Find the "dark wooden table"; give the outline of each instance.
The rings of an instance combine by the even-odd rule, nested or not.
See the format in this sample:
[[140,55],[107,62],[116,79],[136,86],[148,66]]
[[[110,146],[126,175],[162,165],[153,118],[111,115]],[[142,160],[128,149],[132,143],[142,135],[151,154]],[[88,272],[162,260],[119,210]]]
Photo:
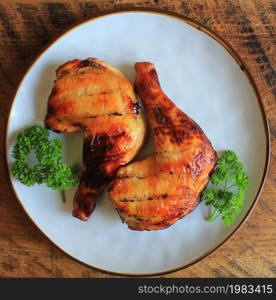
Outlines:
[[5,126],[14,94],[20,79],[34,57],[46,44],[69,26],[105,9],[128,7],[154,7],[173,11],[189,17],[213,30],[226,40],[240,55],[245,62],[245,66],[251,73],[255,81],[263,102],[269,122],[272,142],[272,151],[270,167],[266,184],[255,209],[240,231],[217,251],[204,260],[187,269],[170,274],[163,277],[275,277],[276,273],[276,75],[275,71],[276,53],[276,37],[275,33],[276,17],[276,1],[245,0],[241,1],[231,0],[182,0],[171,1],[167,0],[128,1],[112,0],[80,1],[58,0],[54,1],[44,0],[0,0],[0,81],[1,87],[0,116],[1,158],[0,177],[0,277],[109,277],[109,275],[98,272],[71,259],[55,246],[33,225],[20,206],[11,189],[4,161],[4,150]]

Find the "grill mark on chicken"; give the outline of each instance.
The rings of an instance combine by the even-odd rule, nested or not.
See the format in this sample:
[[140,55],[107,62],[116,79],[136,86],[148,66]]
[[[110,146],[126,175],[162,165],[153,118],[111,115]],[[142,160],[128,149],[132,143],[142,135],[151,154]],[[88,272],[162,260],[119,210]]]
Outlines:
[[94,67],[98,68],[103,66],[99,63],[92,60],[90,60],[86,59],[86,60],[81,61],[79,65],[80,68],[85,67]]
[[180,129],[179,127],[173,126],[167,126],[169,127],[164,126],[154,127],[154,133],[157,135],[166,135],[170,137],[170,141],[173,143],[180,144],[184,139],[188,139],[189,137],[189,131],[185,129]]
[[124,198],[126,199],[121,199],[120,202],[134,202],[137,200],[133,199],[128,199]]
[[124,115],[121,113],[116,112],[112,113],[108,114],[109,115],[116,116],[120,116]]
[[[131,178],[141,180],[146,179],[153,176],[151,174],[147,176],[139,176],[135,174],[123,175],[117,174],[116,177],[116,179],[127,179]],[[175,170],[173,171],[169,171],[163,170],[160,168],[156,174],[156,176],[161,173],[166,173],[170,175],[174,175],[179,176],[183,175],[183,171],[180,172]],[[165,152],[168,154],[179,154],[179,152]],[[185,167],[184,165],[183,168],[188,169],[191,167],[185,163]],[[159,153],[155,152],[154,155],[162,155],[162,153]],[[111,190],[112,186],[109,188],[109,192]]]
[[145,219],[140,217],[135,217],[136,220],[141,221],[145,221]]
[[85,96],[92,96],[105,95],[112,94],[115,92],[113,91],[102,91],[104,92],[90,93],[85,93]]
[[[105,114],[91,115],[87,115],[79,117],[77,117],[81,120],[90,119],[106,116],[113,116],[117,117],[125,115],[128,115],[126,114],[116,112],[112,113]],[[72,120],[72,117],[70,116],[68,117],[64,117],[63,120]],[[51,113],[50,111],[51,115],[54,111],[55,113],[55,109],[50,109]],[[76,121],[75,124],[77,124]]]
[[[190,132],[202,134],[203,133],[201,129],[197,126],[193,125],[187,126],[183,126],[182,128],[181,124],[177,126],[173,125],[165,125],[152,128],[154,132],[157,136],[158,134],[170,136],[172,144],[173,143],[179,143],[179,144],[183,142],[183,140],[186,140],[190,138]],[[163,124],[166,124],[163,118]]]
[[158,106],[157,106],[153,108],[153,116],[159,125],[160,124],[164,128],[172,127],[173,124],[171,118],[165,113],[163,111],[162,107]]
[[121,202],[128,202],[145,201],[149,201],[161,199],[165,199],[168,198],[168,194],[166,193],[164,194],[157,195],[151,196],[145,196],[141,198],[129,199],[126,198],[118,200]]

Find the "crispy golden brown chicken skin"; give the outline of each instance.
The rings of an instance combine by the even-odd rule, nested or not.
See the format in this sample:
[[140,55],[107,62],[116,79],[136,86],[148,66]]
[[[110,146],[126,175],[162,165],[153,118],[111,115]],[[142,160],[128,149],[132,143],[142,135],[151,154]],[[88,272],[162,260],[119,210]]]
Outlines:
[[211,144],[197,123],[192,120],[169,100],[160,87],[155,67],[152,63],[143,62],[135,64],[136,76],[135,88],[145,107],[153,134],[154,148],[153,155],[141,161],[134,162],[120,169],[113,184],[110,189],[109,194],[110,198],[123,220],[128,224],[129,228],[136,230],[156,230],[168,227],[181,218],[192,212],[199,201],[200,194],[208,182],[209,176],[216,164],[216,154]]
[[137,99],[131,84],[120,71],[106,62],[93,58],[83,60],[75,59],[64,64],[57,69],[55,83],[48,101],[48,111],[45,121],[46,126],[50,129],[62,133],[67,133],[79,131],[83,131],[84,140],[83,149],[83,167],[79,186],[74,198],[73,207],[73,216],[86,221],[95,207],[95,197],[114,177],[119,167],[129,162],[136,154],[142,145],[145,133],[145,125],[141,105]]

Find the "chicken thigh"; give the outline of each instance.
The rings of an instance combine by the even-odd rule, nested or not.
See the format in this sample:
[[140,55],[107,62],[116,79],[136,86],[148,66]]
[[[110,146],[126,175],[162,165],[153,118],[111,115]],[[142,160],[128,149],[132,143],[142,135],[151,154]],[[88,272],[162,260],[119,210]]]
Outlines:
[[97,195],[114,177],[119,167],[131,161],[142,145],[145,133],[145,126],[141,104],[137,99],[131,84],[120,71],[106,62],[93,58],[83,60],[75,59],[64,64],[57,69],[55,83],[48,101],[48,111],[45,121],[46,127],[60,133],[66,133],[82,131],[84,139],[83,150],[83,161],[82,172],[78,189],[75,195],[73,205],[73,216],[86,221],[95,207],[95,199]]

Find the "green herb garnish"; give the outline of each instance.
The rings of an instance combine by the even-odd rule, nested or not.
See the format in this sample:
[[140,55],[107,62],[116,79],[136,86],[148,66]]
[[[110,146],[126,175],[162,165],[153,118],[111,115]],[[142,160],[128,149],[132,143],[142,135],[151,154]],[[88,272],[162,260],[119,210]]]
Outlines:
[[238,160],[238,156],[232,151],[228,150],[223,152],[222,157],[217,160],[217,166],[210,179],[210,183],[207,189],[203,193],[203,199],[206,205],[213,207],[212,211],[207,220],[211,222],[215,221],[220,216],[221,216],[225,225],[232,225],[240,212],[244,202],[244,192],[247,188],[249,184],[249,176],[243,169],[243,165]]
[[[12,166],[12,172],[13,176],[26,186],[31,186],[35,184],[44,184],[50,188],[56,190],[65,190],[77,184],[79,180],[79,168],[74,167],[70,167],[60,161],[62,157],[62,141],[59,139],[53,139],[49,140],[49,130],[39,126],[33,126],[26,129],[17,135],[17,141],[12,152],[12,157],[16,160]],[[29,154],[34,153],[37,163],[33,164],[28,163]]]

